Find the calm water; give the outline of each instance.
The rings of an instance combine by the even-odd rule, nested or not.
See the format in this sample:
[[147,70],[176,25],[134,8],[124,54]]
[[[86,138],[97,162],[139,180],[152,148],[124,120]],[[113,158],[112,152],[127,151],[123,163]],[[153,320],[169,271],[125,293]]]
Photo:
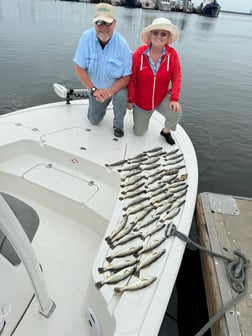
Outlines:
[[[130,47],[133,51],[141,44],[140,31],[155,18],[161,16],[168,18],[181,29],[181,38],[174,46],[180,55],[183,77],[181,99],[184,113],[181,123],[191,138],[197,153],[199,168],[199,192],[205,191],[252,197],[252,83],[252,16],[224,13],[220,13],[218,20],[188,14],[163,12],[151,10],[116,7],[117,23],[117,30],[127,38]],[[1,85],[0,96],[0,114],[35,105],[58,101],[57,97],[52,90],[52,83],[58,82],[71,87],[82,87],[76,76],[72,59],[80,36],[83,31],[93,26],[92,20],[94,8],[93,4],[48,0],[0,0],[0,81]]]

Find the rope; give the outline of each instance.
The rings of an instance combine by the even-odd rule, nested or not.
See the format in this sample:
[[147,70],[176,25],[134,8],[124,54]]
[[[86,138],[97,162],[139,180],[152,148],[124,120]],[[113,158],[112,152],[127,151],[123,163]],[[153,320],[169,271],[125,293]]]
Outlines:
[[246,257],[240,250],[234,250],[233,254],[237,256],[238,258],[234,260],[229,258],[225,256],[210,250],[200,245],[193,241],[183,233],[177,230],[176,226],[173,223],[166,231],[166,237],[175,236],[179,238],[188,244],[192,245],[200,250],[213,256],[227,261],[227,272],[234,290],[240,294],[233,298],[218,311],[197,333],[195,336],[200,336],[204,335],[207,330],[221,317],[232,307],[239,301],[244,297],[247,291],[247,269],[250,265],[250,261]]

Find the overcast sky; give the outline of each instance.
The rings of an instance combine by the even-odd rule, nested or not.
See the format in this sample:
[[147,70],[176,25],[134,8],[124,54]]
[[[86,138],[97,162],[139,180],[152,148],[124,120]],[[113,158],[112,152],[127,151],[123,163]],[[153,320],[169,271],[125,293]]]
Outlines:
[[[251,9],[252,11],[252,0],[217,0],[217,1],[221,6],[221,10],[234,11],[248,13]],[[192,0],[192,2],[195,4],[193,5],[198,5],[204,0]]]

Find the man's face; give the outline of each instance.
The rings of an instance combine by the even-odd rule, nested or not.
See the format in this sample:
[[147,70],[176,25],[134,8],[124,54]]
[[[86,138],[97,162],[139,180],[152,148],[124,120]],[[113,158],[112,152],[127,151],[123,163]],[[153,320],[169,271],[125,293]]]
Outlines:
[[115,28],[116,21],[115,20],[110,24],[106,24],[106,22],[102,21],[98,21],[95,23],[95,27],[96,33],[99,39],[103,42],[108,42],[112,36]]

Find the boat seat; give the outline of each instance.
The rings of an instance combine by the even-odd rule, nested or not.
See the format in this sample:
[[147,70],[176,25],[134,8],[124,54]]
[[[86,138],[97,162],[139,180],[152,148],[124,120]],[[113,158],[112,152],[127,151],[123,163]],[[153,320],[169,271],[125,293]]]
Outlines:
[[[35,210],[31,207],[22,201],[10,195],[1,192],[2,197],[4,198],[8,205],[15,215],[19,222],[22,226],[28,238],[31,242],[36,232],[39,225],[39,217]],[[10,263],[14,265],[18,265],[21,261],[8,239],[4,234],[0,228],[0,252]]]

